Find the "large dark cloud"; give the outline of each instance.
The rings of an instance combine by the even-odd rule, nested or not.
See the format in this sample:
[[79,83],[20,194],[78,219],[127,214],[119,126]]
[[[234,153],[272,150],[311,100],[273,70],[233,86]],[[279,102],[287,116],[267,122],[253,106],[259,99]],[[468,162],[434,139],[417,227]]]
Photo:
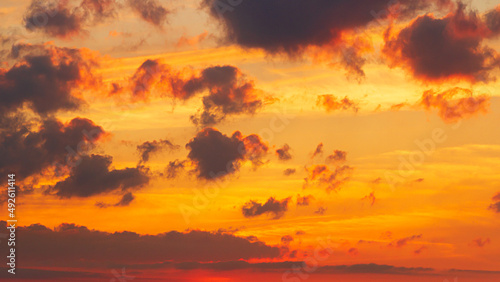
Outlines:
[[274,219],[278,219],[282,217],[288,209],[288,206],[291,201],[291,197],[282,200],[278,200],[272,197],[263,204],[257,202],[252,200],[244,204],[242,208],[242,212],[245,217],[249,218],[259,216],[265,214],[272,214]]
[[159,92],[161,97],[170,97],[183,101],[187,100],[200,93],[209,92],[202,99],[203,106],[196,115],[191,116],[192,122],[201,127],[211,126],[223,121],[228,116],[246,114],[252,115],[264,105],[264,100],[260,97],[261,91],[255,88],[253,81],[249,79],[236,67],[227,65],[221,66],[213,66],[203,69],[196,74],[192,70],[186,69],[181,71],[175,70],[157,60],[146,60],[136,71],[126,86],[114,84],[111,91],[112,95],[120,94],[126,91],[132,93],[132,101],[138,101],[147,100]]
[[431,14],[419,17],[408,26],[393,35],[391,29],[387,30],[384,51],[393,67],[398,66],[409,70],[415,78],[425,81],[441,81],[449,79],[464,79],[472,82],[493,80],[490,73],[494,69],[500,67],[500,57],[496,51],[483,44],[484,39],[490,38],[498,35],[500,31],[497,23],[498,11],[488,13],[485,22],[483,17],[474,11],[469,11],[464,4],[459,3],[456,11],[442,18],[436,18]]
[[132,189],[137,189],[149,183],[149,177],[142,167],[134,168],[115,169],[111,168],[112,161],[112,157],[108,156],[94,155],[89,156],[83,156],[80,163],[72,168],[69,177],[51,187],[47,192],[55,195],[61,198],[82,197],[88,197],[113,191],[117,191],[125,193]]
[[89,33],[86,28],[101,22],[105,20],[116,16],[118,6],[116,0],[83,0],[79,6],[71,6],[69,1],[57,1],[33,0],[25,13],[23,21],[25,28],[31,31],[40,31],[50,36],[64,38],[80,35]]
[[127,0],[129,5],[142,19],[151,24],[158,27],[162,27],[166,23],[167,17],[170,13],[168,9],[164,7],[156,0]]
[[213,128],[205,128],[196,135],[186,146],[189,151],[188,158],[196,164],[196,169],[199,178],[211,180],[232,174],[237,171],[244,161],[250,161],[255,166],[260,166],[263,162],[263,158],[269,149],[267,145],[263,143],[259,136],[255,134],[244,136],[238,131],[234,132],[231,137],[225,135]]
[[24,105],[29,107],[38,114],[43,115],[54,113],[59,110],[73,110],[78,108],[83,102],[78,96],[77,90],[93,87],[97,80],[92,74],[92,68],[97,63],[90,55],[77,49],[55,47],[51,45],[39,45],[19,44],[14,46],[11,56],[19,61],[8,69],[0,68],[0,109],[3,114],[16,111]]
[[[251,240],[226,233],[200,231],[194,230],[183,232],[172,231],[155,235],[142,235],[127,231],[111,233],[94,230],[90,230],[86,227],[72,224],[63,224],[53,229],[48,228],[42,225],[36,224],[25,227],[18,227],[16,231],[17,236],[16,241],[17,251],[16,255],[23,258],[23,267],[46,266],[58,267],[65,266],[77,266],[82,267],[82,263],[99,267],[114,264],[137,264],[171,262],[186,262],[190,261],[203,262],[210,262],[260,258],[275,258],[280,256],[279,248],[269,246],[258,240]],[[0,221],[0,227],[6,230],[6,221]]]
[[174,145],[171,141],[167,140],[160,139],[160,140],[147,141],[137,146],[137,149],[141,155],[141,158],[140,163],[144,163],[148,162],[151,155],[159,152],[166,149],[173,150],[180,148],[178,145]]
[[[0,132],[0,153],[3,157],[0,160],[0,173],[5,174],[11,171],[15,171],[17,180],[19,181],[31,176],[42,173],[45,169],[55,166],[65,166],[79,163],[80,154],[85,154],[93,145],[106,134],[102,128],[96,125],[90,120],[82,118],[76,118],[65,124],[53,119],[44,120],[38,129],[33,129],[34,126],[19,116],[4,118]],[[9,123],[4,128],[3,123]]]

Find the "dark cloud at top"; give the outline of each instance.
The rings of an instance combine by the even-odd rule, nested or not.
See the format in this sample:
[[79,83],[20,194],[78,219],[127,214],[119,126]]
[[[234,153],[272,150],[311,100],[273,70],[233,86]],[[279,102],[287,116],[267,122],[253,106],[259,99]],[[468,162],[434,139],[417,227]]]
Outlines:
[[281,218],[288,209],[288,206],[292,198],[287,198],[282,200],[278,200],[272,197],[263,204],[257,202],[252,200],[244,204],[242,208],[242,212],[244,216],[248,218],[253,217],[259,216],[265,214],[273,214],[273,219],[277,219]]
[[0,160],[0,173],[5,175],[11,171],[15,171],[17,180],[19,181],[31,176],[41,173],[46,169],[55,165],[77,164],[79,156],[79,154],[85,154],[93,145],[96,142],[105,135],[104,130],[88,119],[76,118],[65,124],[53,119],[48,119],[43,122],[38,130],[31,129],[32,125],[18,116],[17,119],[11,118],[7,119],[10,128],[2,126],[0,133],[0,153],[3,157]]
[[25,28],[31,31],[40,31],[50,36],[62,38],[67,38],[88,33],[86,28],[93,25],[115,17],[117,12],[118,5],[115,0],[83,0],[79,6],[70,6],[68,1],[57,1],[33,0],[25,13],[24,20],[24,24]]
[[72,168],[69,177],[57,183],[46,192],[55,195],[61,198],[82,197],[89,197],[114,191],[125,192],[131,189],[138,189],[149,183],[149,177],[142,168],[111,169],[112,157],[108,156],[94,155],[83,156],[80,163]]
[[251,161],[254,166],[258,166],[263,163],[262,159],[268,151],[268,146],[263,143],[259,136],[255,135],[244,136],[238,131],[234,133],[231,137],[225,135],[213,128],[205,128],[196,135],[186,146],[189,151],[188,158],[195,163],[198,177],[207,180],[212,180],[229,175],[237,171],[243,161]]
[[129,5],[142,19],[151,24],[158,27],[162,27],[165,23],[170,12],[167,8],[163,7],[157,0],[127,0]]
[[430,14],[419,17],[408,26],[392,35],[392,30],[388,29],[386,33],[386,42],[384,51],[393,67],[399,66],[409,70],[415,78],[425,81],[437,82],[450,79],[464,79],[471,82],[487,82],[495,79],[491,75],[491,71],[500,66],[500,57],[496,51],[483,44],[484,39],[499,36],[498,22],[498,10],[487,13],[486,22],[477,12],[469,10],[465,4],[459,3],[456,11],[442,18],[436,18]]
[[91,87],[96,83],[96,79],[91,73],[92,67],[96,64],[95,60],[78,49],[60,48],[49,45],[39,45],[19,44],[14,46],[11,56],[19,60],[9,69],[0,68],[0,108],[3,114],[16,111],[24,105],[28,106],[40,115],[52,114],[60,110],[75,110],[84,102],[74,93],[81,88]]
[[[16,257],[23,257],[23,267],[50,266],[54,267],[69,266],[75,266],[82,267],[82,263],[99,267],[117,264],[138,264],[168,262],[186,262],[190,261],[203,262],[209,262],[259,258],[277,258],[280,254],[279,248],[269,246],[258,240],[251,241],[247,239],[230,234],[192,230],[187,232],[172,231],[155,235],[142,235],[127,231],[110,233],[87,229],[87,227],[64,223],[53,230],[42,225],[36,224],[26,227],[19,227],[15,230],[17,235],[16,242],[17,250]],[[6,230],[6,221],[0,221],[0,227]]]
[[150,157],[152,154],[160,152],[162,150],[167,149],[174,150],[180,148],[180,146],[174,144],[168,140],[154,140],[152,141],[147,141],[137,146],[137,149],[141,155],[141,158],[140,163],[145,163],[149,161]]

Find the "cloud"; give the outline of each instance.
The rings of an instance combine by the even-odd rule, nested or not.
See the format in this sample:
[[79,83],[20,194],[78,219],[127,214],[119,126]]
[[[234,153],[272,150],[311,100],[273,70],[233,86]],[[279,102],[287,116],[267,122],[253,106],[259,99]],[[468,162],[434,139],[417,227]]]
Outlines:
[[440,117],[446,122],[455,122],[461,119],[472,116],[478,113],[484,113],[488,111],[490,98],[485,95],[481,95],[473,96],[472,91],[467,89],[457,87],[440,93],[429,90],[424,92],[420,105],[429,110],[433,108],[437,109]]
[[410,242],[422,238],[422,234],[418,235],[414,235],[400,239],[394,241],[388,244],[389,247],[393,247],[400,248],[407,245]]
[[286,144],[282,147],[276,150],[276,154],[280,160],[284,161],[291,160],[292,158],[292,156],[290,152],[290,148],[288,144]]
[[198,46],[199,44],[205,40],[206,40],[209,35],[208,31],[204,31],[204,32],[200,34],[190,38],[185,35],[181,36],[176,44],[176,47],[180,48],[181,47],[187,46],[194,47]]
[[284,235],[286,236],[281,237],[281,242],[282,244],[288,246],[293,240],[294,242],[294,238],[293,237],[289,235]]
[[40,31],[52,37],[64,38],[68,38],[79,35],[84,35],[88,34],[86,28],[102,22],[108,19],[116,17],[116,10],[118,6],[114,0],[83,0],[79,6],[71,7],[68,1],[51,1],[33,0],[24,15],[23,22],[26,29],[32,31]]
[[489,206],[489,210],[490,209],[497,213],[500,213],[500,193],[498,193],[491,199],[496,203],[494,203]]
[[362,200],[366,200],[370,202],[371,206],[373,206],[375,204],[376,200],[376,198],[374,192],[373,192],[368,195],[362,198]]
[[168,179],[172,179],[177,177],[181,171],[185,168],[187,161],[185,160],[173,160],[175,161],[170,161],[166,168],[165,169],[164,176]]
[[493,80],[490,73],[493,69],[500,67],[500,58],[495,50],[482,44],[483,40],[497,36],[499,32],[495,20],[498,16],[498,11],[489,12],[486,21],[476,12],[468,10],[465,4],[459,3],[455,11],[442,18],[436,18],[431,14],[420,16],[406,27],[392,35],[392,29],[387,29],[385,38],[386,42],[383,51],[389,60],[391,67],[401,67],[407,70],[417,79],[428,82],[438,82],[451,79],[461,79],[472,82],[482,81],[487,82]]
[[88,51],[69,48],[61,48],[50,45],[17,44],[12,49],[11,56],[19,61],[9,69],[0,68],[0,108],[3,114],[13,112],[26,105],[39,115],[46,115],[61,111],[77,110],[84,102],[79,97],[77,89],[92,89],[97,82],[97,78],[92,75],[92,69],[97,63]]
[[316,102],[317,106],[319,106],[323,107],[327,112],[332,112],[338,110],[347,110],[351,109],[355,112],[359,112],[359,107],[357,103],[353,101],[346,97],[340,100],[336,97],[332,95],[319,95]]
[[[64,223],[53,229],[38,224],[17,227],[16,243],[24,247],[18,249],[16,256],[23,257],[23,267],[73,267],[77,266],[82,267],[82,260],[86,265],[97,267],[126,264],[140,264],[168,262],[210,262],[268,258],[276,258],[280,256],[280,251],[278,247],[272,247],[258,240],[251,241],[245,238],[226,233],[211,232],[195,230],[183,232],[171,231],[154,235],[143,235],[127,231],[111,233],[88,229],[87,227]],[[6,222],[0,220],[0,226],[5,230]]]
[[324,215],[327,210],[328,209],[324,207],[320,207],[315,211],[314,212],[314,213],[320,215]]
[[339,150],[335,150],[333,154],[329,155],[326,159],[326,163],[333,163],[331,164],[341,163],[345,162],[347,158],[347,152]]
[[55,119],[47,119],[42,121],[37,130],[33,128],[35,125],[27,121],[21,116],[4,118],[1,122],[3,130],[0,133],[0,153],[3,157],[0,161],[0,172],[5,175],[11,171],[16,171],[18,181],[43,173],[46,169],[53,168],[60,169],[62,166],[75,164],[79,163],[80,155],[84,154],[92,148],[96,142],[102,139],[106,134],[103,128],[95,124],[90,120],[82,118],[75,118],[65,124]]
[[289,176],[292,175],[296,173],[296,169],[288,168],[289,169],[285,169],[283,172],[283,173],[285,176]]
[[324,165],[313,165],[305,170],[308,170],[308,175],[305,179],[304,188],[314,185],[325,188],[327,192],[334,191],[338,191],[344,183],[348,181],[350,176],[350,172],[354,169],[351,167],[346,165],[338,166],[332,171],[328,166]]
[[277,200],[273,197],[271,197],[263,204],[262,204],[252,200],[244,204],[242,208],[242,212],[245,217],[249,218],[259,216],[265,214],[270,214],[274,215],[272,219],[278,219],[284,216],[285,213],[288,209],[288,205],[292,199],[290,197],[282,200]]
[[484,239],[480,238],[476,238],[478,239],[474,239],[470,244],[470,246],[477,247],[481,248],[488,244],[492,243],[491,242],[489,238]]
[[157,0],[128,0],[127,2],[134,12],[138,14],[142,19],[151,24],[157,27],[163,27],[164,23],[165,23],[170,12],[167,8],[163,7]]
[[151,155],[155,153],[157,153],[165,149],[174,150],[180,148],[180,146],[174,144],[168,140],[163,140],[159,140],[147,141],[142,144],[137,146],[137,149],[141,155],[141,158],[140,163],[142,164],[148,162]]
[[313,199],[314,201],[314,196],[310,195],[305,196],[301,197],[300,195],[297,195],[297,206],[309,206],[310,203]]
[[72,168],[69,176],[63,180],[50,187],[47,193],[55,195],[61,198],[82,197],[90,197],[96,195],[117,191],[125,193],[130,189],[137,189],[142,187],[149,183],[149,177],[141,167],[133,168],[115,169],[111,168],[112,160],[111,156],[93,155],[87,156],[83,156],[80,163]]
[[324,147],[323,143],[322,143],[318,144],[318,145],[313,153],[311,158],[315,158],[316,156],[324,154],[323,153],[323,147]]
[[205,128],[196,135],[186,146],[189,151],[188,158],[194,162],[199,178],[208,180],[212,180],[232,174],[236,172],[244,161],[250,161],[256,167],[263,164],[263,157],[267,154],[268,146],[255,134],[244,136],[238,131],[234,132],[231,137],[224,135],[216,129],[210,128]]
[[114,83],[110,94],[117,95],[130,90],[134,102],[147,100],[156,92],[161,93],[161,97],[168,96],[183,101],[189,100],[197,94],[206,93],[202,98],[202,108],[198,110],[198,113],[189,117],[193,123],[201,127],[212,126],[225,120],[227,116],[244,114],[253,115],[264,105],[264,99],[260,98],[263,92],[255,88],[254,81],[250,80],[236,67],[227,65],[221,66],[212,66],[201,70],[197,73],[189,68],[179,71],[174,70],[169,66],[157,60],[146,60],[136,71],[129,81],[128,85],[124,86]]
[[121,207],[130,205],[130,204],[135,198],[135,197],[131,192],[127,192],[129,193],[124,194],[120,200],[117,203],[113,204],[108,204],[101,202],[97,202],[95,205],[100,208],[105,208],[113,206],[114,207]]

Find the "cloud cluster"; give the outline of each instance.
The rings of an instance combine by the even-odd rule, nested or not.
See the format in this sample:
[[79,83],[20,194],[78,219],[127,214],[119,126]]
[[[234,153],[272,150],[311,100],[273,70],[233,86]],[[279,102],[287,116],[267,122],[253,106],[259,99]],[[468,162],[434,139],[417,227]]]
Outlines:
[[[172,231],[155,235],[142,235],[127,231],[110,233],[87,229],[87,227],[64,223],[54,229],[50,229],[42,225],[36,224],[25,227],[18,227],[16,242],[19,242],[18,256],[23,258],[23,267],[49,266],[66,267],[77,266],[82,267],[82,261],[87,266],[99,267],[120,264],[140,264],[170,262],[211,262],[258,258],[277,258],[280,254],[279,248],[269,246],[258,240],[251,240],[226,233],[212,232],[193,230],[185,232]],[[6,222],[0,220],[0,226],[5,230]]]
[[428,110],[433,108],[437,109],[440,117],[446,122],[455,122],[463,118],[472,116],[478,113],[487,113],[489,106],[489,97],[485,95],[480,95],[474,96],[471,90],[456,87],[440,93],[437,93],[431,90],[425,91],[419,104]]
[[117,191],[122,193],[126,193],[131,190],[140,188],[149,183],[149,177],[142,167],[133,168],[115,169],[111,167],[112,161],[112,157],[108,156],[94,155],[87,156],[82,157],[79,165],[72,167],[70,174],[67,178],[50,187],[46,192],[57,196],[61,198],[82,197],[90,197],[96,195]]
[[325,109],[327,112],[331,112],[339,110],[354,110],[352,111],[357,112],[359,111],[359,107],[357,103],[351,100],[347,97],[342,98],[344,99],[339,99],[333,95],[322,95],[318,96],[316,104],[321,107]]
[[262,204],[252,200],[244,204],[242,208],[242,212],[244,216],[248,218],[255,217],[265,214],[272,214],[274,219],[278,219],[284,216],[285,212],[288,210],[288,206],[291,201],[291,198],[287,198],[282,200],[278,200],[271,196],[266,202]]
[[392,67],[401,67],[408,70],[414,77],[420,80],[434,82],[453,79],[462,79],[472,82],[482,81],[487,82],[493,80],[489,72],[500,66],[500,58],[497,52],[482,43],[486,39],[495,37],[500,34],[497,21],[499,17],[499,9],[488,12],[484,18],[476,12],[468,9],[465,4],[459,3],[455,11],[442,18],[436,18],[431,14],[420,16],[406,27],[394,33],[391,29],[387,29],[385,37],[386,42],[383,51],[386,55]]
[[244,161],[250,161],[256,167],[263,164],[263,158],[267,153],[269,149],[259,136],[255,134],[244,136],[238,131],[234,132],[231,137],[226,135],[213,128],[205,128],[198,133],[186,146],[189,151],[188,158],[195,164],[197,173],[199,178],[207,180],[212,180],[232,174],[236,172]]

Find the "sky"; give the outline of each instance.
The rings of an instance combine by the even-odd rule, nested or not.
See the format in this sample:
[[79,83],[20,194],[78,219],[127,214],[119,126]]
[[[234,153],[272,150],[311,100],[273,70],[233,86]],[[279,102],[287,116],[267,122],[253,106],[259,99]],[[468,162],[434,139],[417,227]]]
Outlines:
[[155,0],[5,0],[0,2],[0,184],[8,187],[8,174],[16,174],[16,275],[7,272],[7,188],[0,194],[0,241],[3,264],[0,277],[16,281],[436,281],[500,281],[500,134],[497,127],[500,116],[500,6],[498,1],[408,0],[195,0],[177,1]]

